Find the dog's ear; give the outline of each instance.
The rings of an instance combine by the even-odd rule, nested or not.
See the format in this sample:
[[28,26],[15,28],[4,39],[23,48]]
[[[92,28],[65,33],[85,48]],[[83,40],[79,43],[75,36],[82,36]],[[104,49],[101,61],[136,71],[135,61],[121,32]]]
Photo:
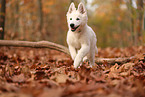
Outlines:
[[68,12],[68,13],[72,13],[72,11],[76,10],[75,5],[72,1],[72,3],[70,5]]
[[78,6],[78,11],[83,14],[86,13],[86,9],[83,3],[81,1]]

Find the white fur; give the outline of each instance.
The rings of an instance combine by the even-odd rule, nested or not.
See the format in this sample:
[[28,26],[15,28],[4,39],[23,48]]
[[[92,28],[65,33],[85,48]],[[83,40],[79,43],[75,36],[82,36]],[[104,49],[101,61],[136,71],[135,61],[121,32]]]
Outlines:
[[[74,68],[75,68],[79,67],[81,62],[85,60],[86,59],[87,59],[91,62],[90,63],[91,68],[94,64],[95,52],[97,53],[98,52],[97,49],[96,43],[97,41],[96,36],[94,32],[91,27],[90,28],[87,24],[87,21],[88,19],[86,10],[82,2],[78,5],[78,9],[76,10],[74,3],[71,3],[71,4],[67,13],[67,19],[69,30],[67,34],[67,42],[71,56],[74,61]],[[70,24],[74,24],[74,28],[71,28]],[[73,30],[77,27],[78,27],[74,32]],[[79,20],[76,19],[79,18]],[[84,60],[83,59],[84,57]]]

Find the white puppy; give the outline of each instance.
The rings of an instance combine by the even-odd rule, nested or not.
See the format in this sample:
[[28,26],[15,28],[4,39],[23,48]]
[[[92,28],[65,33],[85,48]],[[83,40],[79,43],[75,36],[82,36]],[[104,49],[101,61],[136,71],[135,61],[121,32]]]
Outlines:
[[75,68],[79,67],[81,62],[85,60],[83,59],[87,59],[91,62],[90,63],[91,68],[94,64],[95,52],[97,53],[98,52],[97,50],[96,43],[97,41],[96,36],[94,32],[91,27],[90,28],[87,24],[88,17],[87,16],[87,12],[82,2],[78,5],[78,9],[76,10],[74,3],[71,3],[71,4],[67,13],[67,20],[69,29],[67,35],[67,42],[71,56],[74,61],[74,68]]

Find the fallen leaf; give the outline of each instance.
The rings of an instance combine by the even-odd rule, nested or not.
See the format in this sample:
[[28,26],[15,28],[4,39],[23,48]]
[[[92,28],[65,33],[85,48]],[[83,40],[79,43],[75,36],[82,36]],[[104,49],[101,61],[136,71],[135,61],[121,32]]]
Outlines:
[[58,74],[55,78],[57,83],[65,83],[68,78],[68,76],[63,74]]
[[127,70],[131,68],[136,64],[133,63],[126,63],[122,65],[119,69],[119,71],[123,71]]
[[118,71],[119,67],[117,63],[115,63],[115,65],[110,68],[110,72],[120,72]]
[[13,82],[17,82],[21,83],[26,81],[26,79],[23,73],[22,74],[16,75],[13,76],[12,79]]
[[61,97],[61,96],[63,92],[63,90],[64,89],[60,88],[49,89],[48,88],[46,89],[39,95],[37,96],[40,97],[49,97],[47,96],[52,97]]

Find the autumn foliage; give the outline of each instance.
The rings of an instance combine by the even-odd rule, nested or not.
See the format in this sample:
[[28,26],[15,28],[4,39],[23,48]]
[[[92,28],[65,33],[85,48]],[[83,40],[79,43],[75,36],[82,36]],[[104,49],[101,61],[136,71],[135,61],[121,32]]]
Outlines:
[[92,68],[89,67],[88,62],[84,62],[80,68],[76,69],[73,68],[73,62],[70,57],[60,52],[48,49],[41,49],[17,47],[0,47],[0,96],[3,97],[144,97],[145,95],[145,50],[144,52],[145,46],[138,46],[140,47],[117,48],[110,48],[110,47],[103,49],[99,49],[99,54],[95,57],[124,57],[135,56],[136,58],[126,63],[120,64],[115,63],[113,64],[108,64],[106,61],[102,64],[97,64]]
[[[19,40],[36,41],[45,40],[54,42],[59,44],[66,45],[66,34],[68,30],[68,28],[66,18],[66,14],[68,10],[68,8],[71,2],[74,1],[75,5],[77,6],[80,1],[83,1],[81,0],[7,0],[6,4],[5,27],[5,39],[12,40]],[[98,41],[97,44],[99,47],[105,47],[109,46],[116,47],[124,47],[133,45],[137,45],[145,43],[145,36],[144,31],[145,33],[145,27],[143,27],[143,20],[145,20],[143,17],[144,9],[144,8],[140,7],[145,5],[144,0],[90,0],[83,0],[88,13],[88,25],[92,27],[95,32],[97,36]],[[144,3],[137,3],[137,1],[141,1]],[[90,4],[89,1],[94,1]],[[138,39],[142,41],[140,43]],[[136,7],[133,6],[134,3]]]
[[[66,14],[69,6],[72,1],[77,5],[80,1],[84,1],[86,8],[88,12],[88,25],[92,27],[96,34],[98,41],[97,40],[98,52],[95,57],[100,58],[124,58],[133,57],[132,59],[124,62],[116,63],[110,63],[104,60],[103,63],[95,63],[95,66],[92,68],[89,67],[89,62],[87,61],[83,62],[79,69],[74,69],[73,65],[73,61],[70,56],[58,51],[53,50],[54,48],[49,49],[45,48],[12,47],[4,45],[0,46],[0,97],[145,97],[145,36],[144,32],[145,26],[143,25],[145,4],[144,0],[0,0],[1,1],[7,1],[4,3],[0,2],[0,16],[6,17],[4,19],[0,18],[3,24],[5,20],[5,30],[0,22],[0,31],[1,36],[3,36],[2,31],[5,34],[4,39],[10,40],[37,41],[44,40],[65,45],[66,47],[66,33],[68,29],[66,19]],[[5,9],[4,4],[6,7],[6,14],[1,9]],[[126,47],[124,48],[117,48],[119,47]],[[99,48],[101,47],[107,47],[105,48]],[[91,3],[88,1],[92,1]]]

